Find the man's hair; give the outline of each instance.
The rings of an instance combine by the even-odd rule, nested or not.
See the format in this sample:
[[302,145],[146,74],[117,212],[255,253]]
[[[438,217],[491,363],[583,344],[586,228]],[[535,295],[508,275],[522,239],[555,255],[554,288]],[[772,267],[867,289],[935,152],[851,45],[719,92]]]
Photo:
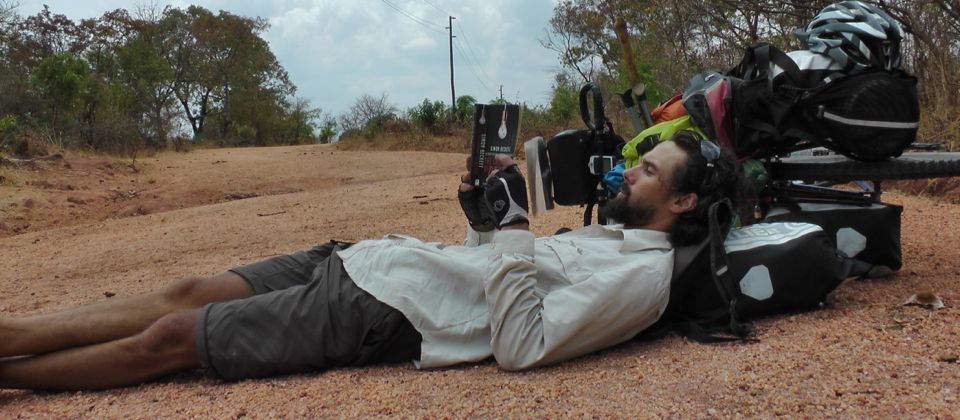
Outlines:
[[742,195],[740,166],[735,157],[729,150],[722,149],[719,157],[712,168],[708,168],[707,160],[700,151],[701,139],[693,132],[682,129],[669,139],[685,152],[687,157],[683,163],[677,166],[672,177],[671,188],[674,192],[681,194],[694,193],[698,196],[697,206],[689,211],[681,214],[670,230],[670,241],[676,246],[684,246],[699,243],[709,234],[708,213],[710,205],[725,198],[730,199],[733,209],[737,209]]

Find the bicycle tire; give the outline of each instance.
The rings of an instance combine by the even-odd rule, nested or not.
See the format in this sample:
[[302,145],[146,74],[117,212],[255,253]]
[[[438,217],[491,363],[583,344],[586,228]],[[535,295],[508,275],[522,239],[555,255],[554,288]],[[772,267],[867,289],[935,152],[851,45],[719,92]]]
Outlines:
[[850,182],[860,180],[873,181],[919,179],[960,176],[960,152],[921,152],[919,153],[906,153],[900,157],[881,162],[865,162],[850,159],[840,155],[791,157],[766,164],[773,180],[821,181]]

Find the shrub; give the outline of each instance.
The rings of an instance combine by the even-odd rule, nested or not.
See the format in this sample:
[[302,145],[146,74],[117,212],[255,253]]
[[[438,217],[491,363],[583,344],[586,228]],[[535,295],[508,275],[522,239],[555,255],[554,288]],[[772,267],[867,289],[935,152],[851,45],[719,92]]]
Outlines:
[[12,145],[16,128],[16,117],[10,114],[0,117],[0,151],[7,151]]
[[432,102],[428,99],[424,99],[422,103],[410,108],[407,112],[408,117],[411,122],[419,127],[431,130],[437,129],[441,122],[445,119],[448,114],[447,107],[442,101],[434,101]]

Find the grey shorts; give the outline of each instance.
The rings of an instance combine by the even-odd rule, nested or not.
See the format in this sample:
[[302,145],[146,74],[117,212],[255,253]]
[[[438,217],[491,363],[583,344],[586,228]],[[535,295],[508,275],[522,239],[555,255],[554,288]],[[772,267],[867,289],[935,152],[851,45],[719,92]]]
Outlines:
[[338,244],[331,242],[303,252],[276,257],[230,270],[247,280],[256,294],[249,298],[208,304],[201,311],[196,329],[197,345],[202,364],[224,379],[238,379],[326,369],[332,367],[408,361],[419,358],[422,337],[399,311],[379,301],[355,285],[344,269],[336,250]]

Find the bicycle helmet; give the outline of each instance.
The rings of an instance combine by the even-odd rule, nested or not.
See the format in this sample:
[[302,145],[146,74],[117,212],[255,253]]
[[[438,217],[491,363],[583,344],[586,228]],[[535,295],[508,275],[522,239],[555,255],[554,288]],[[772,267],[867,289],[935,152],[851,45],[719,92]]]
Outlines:
[[861,70],[868,67],[874,67],[890,70],[900,67],[900,44],[905,35],[898,22],[889,15],[875,6],[858,1],[844,1],[826,7],[802,30],[797,30],[796,34],[800,40],[811,51],[828,55],[840,64],[847,71]]

